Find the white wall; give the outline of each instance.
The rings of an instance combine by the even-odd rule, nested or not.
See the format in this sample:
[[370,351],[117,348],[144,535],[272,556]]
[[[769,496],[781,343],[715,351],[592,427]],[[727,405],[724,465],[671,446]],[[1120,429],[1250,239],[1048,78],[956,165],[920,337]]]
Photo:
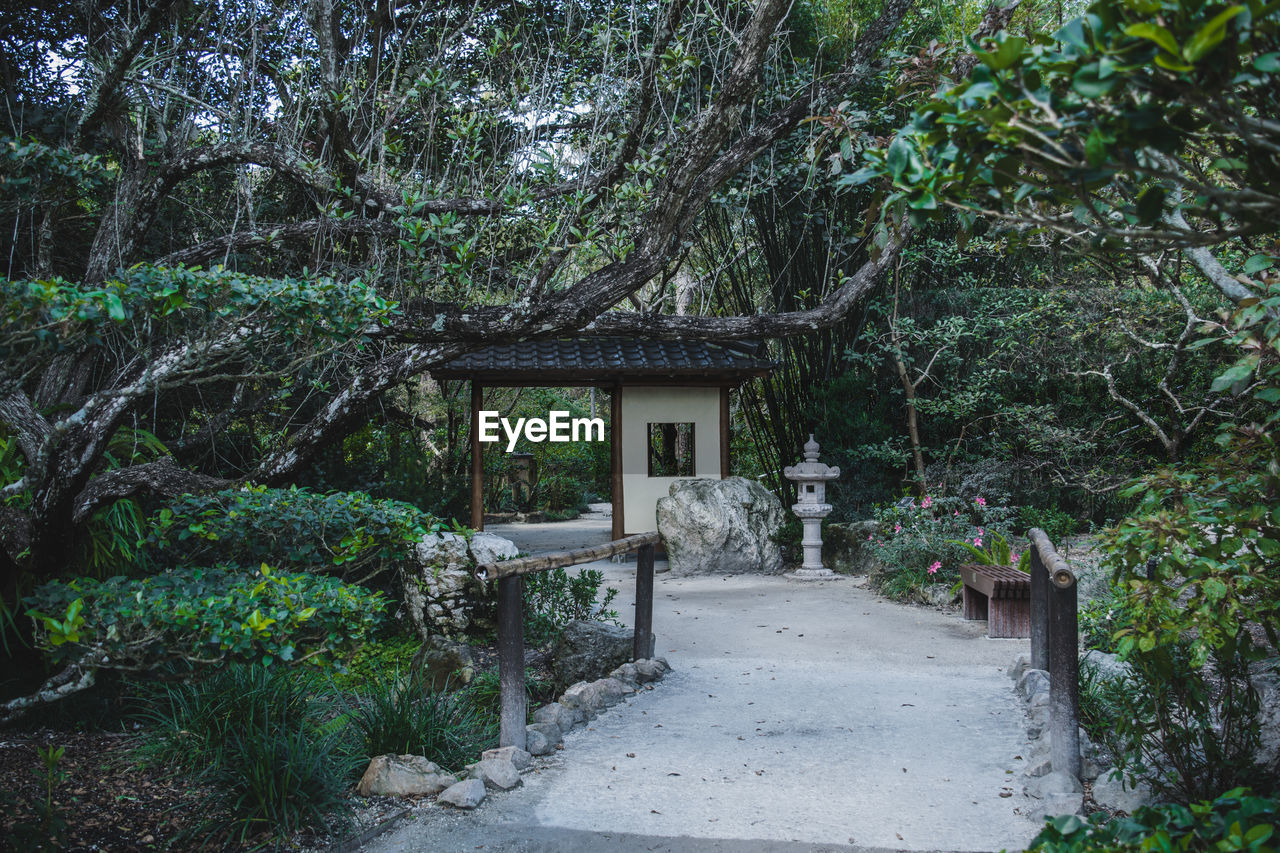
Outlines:
[[647,443],[648,423],[694,423],[694,460],[696,477],[720,479],[720,389],[716,387],[639,387],[627,385],[614,392],[621,394],[622,432],[623,519],[625,532],[631,534],[656,530],[656,503],[659,498],[667,496],[672,483],[681,477],[648,477]]

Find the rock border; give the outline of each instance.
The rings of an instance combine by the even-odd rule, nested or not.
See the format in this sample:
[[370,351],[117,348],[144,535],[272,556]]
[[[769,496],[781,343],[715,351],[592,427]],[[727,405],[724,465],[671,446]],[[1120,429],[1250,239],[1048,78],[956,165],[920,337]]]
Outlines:
[[[644,690],[651,690],[672,668],[665,658],[652,658],[621,664],[605,677],[590,682],[580,681],[569,687],[556,701],[538,708],[532,715],[533,722],[526,726],[527,750],[509,746],[484,750],[478,761],[465,767],[459,778],[443,774],[438,767],[424,758],[412,756],[379,756],[372,758],[361,785],[361,795],[398,795],[375,790],[374,779],[387,775],[376,771],[394,763],[398,769],[407,763],[423,777],[421,788],[411,793],[436,794],[436,804],[469,811],[479,806],[491,791],[510,791],[522,785],[521,773],[531,769],[533,756],[545,756],[563,748],[564,735],[598,716],[603,711]],[[407,789],[406,780],[397,777],[402,792]]]
[[[1094,803],[1107,810],[1129,812],[1152,801],[1150,791],[1140,785],[1131,789],[1121,780],[1102,749],[1094,744],[1083,726],[1079,730],[1081,761],[1081,779],[1052,767],[1051,733],[1049,727],[1049,674],[1045,671],[1031,668],[1029,653],[1022,653],[1017,656],[1006,672],[1015,683],[1015,691],[1025,704],[1027,748],[1025,752],[1024,785],[1023,792],[1032,802],[1028,815],[1036,820],[1068,814],[1084,814],[1084,783],[1090,783]],[[1089,650],[1081,657],[1091,660],[1095,666],[1121,666],[1114,656]]]

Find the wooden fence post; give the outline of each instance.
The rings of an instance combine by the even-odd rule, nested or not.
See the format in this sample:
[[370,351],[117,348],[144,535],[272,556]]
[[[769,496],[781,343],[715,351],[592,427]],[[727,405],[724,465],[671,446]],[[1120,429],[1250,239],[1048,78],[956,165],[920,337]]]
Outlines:
[[633,659],[638,660],[650,657],[650,649],[652,642],[652,622],[655,546],[651,543],[638,548],[637,560],[633,651]]
[[1053,771],[1064,770],[1079,779],[1081,770],[1079,731],[1078,644],[1077,584],[1073,574],[1064,564],[1058,563],[1048,585],[1049,599],[1049,660],[1051,759]]
[[1040,551],[1041,543],[1048,543],[1047,537],[1036,528],[1027,532],[1031,547],[1030,564],[1030,637],[1031,669],[1050,670],[1049,652],[1049,582],[1048,570]]
[[517,574],[498,579],[498,623],[497,628],[500,692],[500,746],[515,746],[523,750],[527,745],[526,724],[527,720],[522,609],[522,596],[523,578]]

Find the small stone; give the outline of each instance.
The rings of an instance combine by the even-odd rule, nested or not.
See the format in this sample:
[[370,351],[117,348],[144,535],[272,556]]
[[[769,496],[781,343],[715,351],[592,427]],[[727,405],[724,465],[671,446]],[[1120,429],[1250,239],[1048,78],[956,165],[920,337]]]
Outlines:
[[560,698],[560,703],[568,708],[585,712],[589,719],[602,705],[601,698],[596,684],[582,681],[574,684],[565,691]]
[[1038,760],[1031,762],[1024,771],[1025,776],[1034,778],[1046,776],[1052,771],[1052,763],[1050,758],[1043,758]]
[[612,678],[598,679],[594,685],[600,704],[605,707],[616,704],[622,700],[625,695],[635,692],[633,688],[627,687],[624,683]]
[[515,766],[509,759],[482,759],[470,769],[472,777],[483,782],[484,787],[495,790],[509,790],[520,785],[522,781]]
[[546,723],[554,725],[562,732],[568,732],[579,721],[573,710],[557,702],[553,702],[536,710],[532,716],[533,722],[538,723]]
[[530,725],[526,729],[526,748],[531,755],[538,756],[550,754],[554,749],[554,745],[551,741],[538,727]]
[[1049,687],[1049,678],[1048,673],[1042,670],[1028,669],[1023,674],[1017,683],[1017,690],[1024,700],[1028,700],[1035,694],[1042,691],[1047,694]]
[[1078,815],[1083,813],[1083,793],[1057,793],[1048,795],[1035,803],[1029,811],[1029,816],[1032,820],[1041,821],[1048,818],[1064,815]]
[[634,663],[625,663],[616,668],[610,673],[610,677],[615,679],[633,688],[638,684],[638,673]]
[[481,759],[498,759],[510,761],[519,771],[528,768],[531,763],[531,756],[529,752],[514,746],[508,746],[482,751]]
[[651,659],[661,667],[664,673],[672,671],[672,668],[668,661],[663,656]]
[[[526,731],[536,731],[544,737],[552,747],[562,742],[563,736],[561,730],[553,724],[547,723],[535,723],[526,727]],[[531,749],[527,750],[534,754],[540,754]]]
[[659,662],[652,660],[642,660],[635,661],[633,665],[636,672],[638,683],[642,684],[660,680],[663,676],[665,671]]
[[1140,783],[1130,787],[1119,772],[1111,769],[1105,769],[1094,782],[1093,795],[1096,802],[1100,805],[1115,811],[1123,811],[1130,814],[1138,808],[1151,803],[1153,799],[1150,789]]
[[1027,784],[1025,790],[1028,796],[1038,799],[1042,799],[1054,794],[1073,794],[1082,793],[1083,788],[1079,780],[1068,772],[1059,770],[1031,780]]
[[485,785],[481,780],[473,778],[458,782],[445,790],[438,798],[438,802],[445,803],[461,809],[473,809],[481,803],[486,795]]
[[421,756],[386,754],[372,758],[356,789],[360,796],[403,796],[436,794],[457,781],[451,776],[440,772],[439,766]]
[[1009,668],[1007,673],[1012,680],[1016,683],[1030,666],[1030,655],[1027,653],[1022,653],[1017,656]]

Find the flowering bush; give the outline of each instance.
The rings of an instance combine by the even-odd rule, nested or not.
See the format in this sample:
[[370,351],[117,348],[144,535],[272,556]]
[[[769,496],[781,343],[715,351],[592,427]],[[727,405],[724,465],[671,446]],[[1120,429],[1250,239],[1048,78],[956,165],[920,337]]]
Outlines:
[[962,563],[973,561],[972,551],[994,536],[1005,542],[1005,534],[1000,530],[1013,513],[1008,508],[990,504],[982,497],[972,500],[956,497],[926,495],[918,501],[905,499],[897,504],[881,507],[876,514],[881,532],[867,537],[877,558],[894,578],[892,584],[882,584],[882,589],[889,594],[905,594],[927,582],[948,582],[956,580],[954,570]]

